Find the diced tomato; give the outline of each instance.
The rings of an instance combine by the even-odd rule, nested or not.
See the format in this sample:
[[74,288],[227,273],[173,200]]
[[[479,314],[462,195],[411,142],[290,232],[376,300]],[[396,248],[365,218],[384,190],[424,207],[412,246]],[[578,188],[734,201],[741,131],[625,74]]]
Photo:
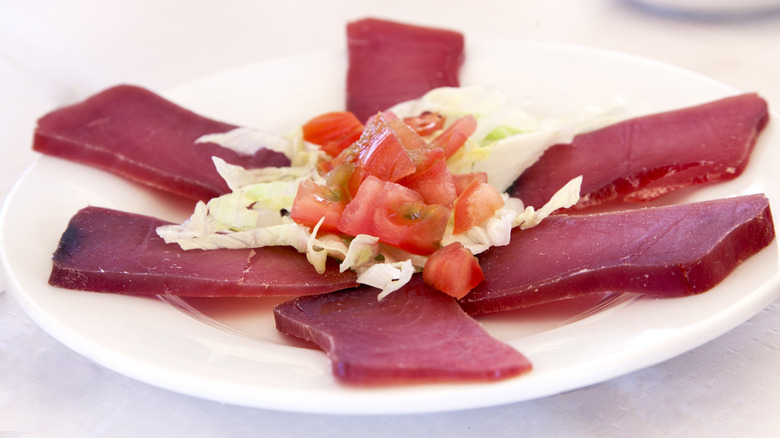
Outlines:
[[484,172],[473,172],[461,174],[453,175],[453,183],[454,183],[457,195],[460,195],[470,185],[475,181],[486,183],[488,182],[487,174]]
[[426,205],[419,194],[399,184],[382,180],[373,176],[368,176],[362,183],[356,195],[346,206],[338,223],[338,229],[345,234],[355,236],[361,234],[367,234],[378,237],[382,242],[395,246],[412,253],[425,255],[430,254],[440,247],[440,242],[449,219],[450,209],[439,205]]
[[338,232],[338,222],[347,203],[347,199],[344,194],[341,188],[333,188],[316,183],[308,178],[300,183],[290,213],[290,217],[296,222],[312,228],[324,217],[325,218],[320,228],[321,231],[334,232]]
[[409,151],[422,148],[428,148],[429,146],[427,142],[414,130],[410,126],[399,119],[388,120],[388,124],[394,132],[403,147]]
[[458,299],[462,298],[466,295],[475,287],[485,279],[478,261],[471,252],[459,242],[454,242],[434,252],[428,259],[423,269],[423,280],[434,288]]
[[330,169],[332,169],[346,163],[357,163],[358,151],[358,142],[353,143],[353,144],[346,148],[334,158],[330,160]]
[[370,118],[369,121],[374,118],[380,115],[385,119],[388,121],[397,120],[399,120],[399,118],[396,114],[391,111],[384,111],[378,113]]
[[431,141],[431,146],[435,147],[439,147],[445,150],[445,154],[447,159],[460,149],[469,137],[476,131],[477,122],[473,115],[467,115],[456,120],[444,131],[441,134]]
[[362,171],[363,178],[372,175],[386,181],[396,181],[415,172],[416,167],[402,143],[395,129],[391,126],[389,121],[380,113],[368,122],[361,137],[357,142],[356,151],[357,164]]
[[363,124],[359,121],[355,115],[350,112],[342,111],[338,112],[332,112],[323,114],[312,119],[303,125],[303,138],[307,141],[319,145],[323,151],[332,157],[336,156],[343,150],[359,139],[364,128]]
[[345,196],[347,202],[351,199],[356,192],[359,184],[354,185],[353,178],[356,168],[355,163],[345,163],[333,168],[324,175],[325,180],[325,184],[327,187],[340,189]]
[[415,173],[419,173],[424,171],[430,167],[435,163],[444,159],[444,150],[440,148],[425,147],[411,150],[409,152],[410,157],[415,165],[416,169]]
[[421,136],[428,136],[443,128],[444,123],[446,119],[443,115],[431,112],[425,112],[420,115],[413,117],[407,117],[402,120]]
[[316,169],[319,173],[319,174],[323,175],[328,173],[334,169],[334,163],[332,159],[324,160],[320,159],[316,165]]
[[363,125],[351,112],[340,111],[322,114],[311,119],[303,125],[303,136],[305,140],[318,145],[321,145],[339,138],[346,134],[351,134],[355,131],[362,131]]
[[493,216],[495,212],[504,206],[504,201],[499,191],[489,184],[478,181],[474,181],[461,193],[455,201],[453,206],[454,216],[454,226],[453,233],[458,234],[463,232]]
[[457,196],[456,190],[452,175],[447,167],[445,160],[439,159],[422,171],[403,179],[399,183],[419,193],[427,204],[439,204],[450,208]]

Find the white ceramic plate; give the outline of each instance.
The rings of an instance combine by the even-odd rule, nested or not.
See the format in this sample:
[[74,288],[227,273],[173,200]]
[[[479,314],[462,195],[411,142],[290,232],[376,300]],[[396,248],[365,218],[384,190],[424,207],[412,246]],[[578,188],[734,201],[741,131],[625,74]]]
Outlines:
[[[537,398],[590,385],[663,361],[719,336],[760,311],[780,295],[780,272],[776,242],[742,265],[720,285],[704,295],[672,300],[614,299],[604,306],[589,300],[481,319],[490,332],[524,352],[534,362],[534,371],[521,377],[490,384],[439,384],[359,390],[338,385],[331,376],[327,357],[320,351],[277,334],[270,311],[275,300],[191,300],[178,306],[159,299],[68,291],[48,286],[50,257],[70,217],[83,206],[96,205],[181,221],[190,214],[191,205],[95,169],[48,157],[41,157],[16,184],[2,209],[2,260],[5,282],[34,320],[59,341],[98,363],[139,380],[190,395],[235,404],[289,411],[348,414],[420,413],[481,407]],[[532,110],[552,115],[611,100],[618,93],[626,98],[628,115],[637,115],[695,104],[738,93],[728,86],[679,68],[640,58],[584,48],[523,42],[499,41],[469,45],[461,82],[498,86],[517,99],[529,99]],[[308,55],[257,64],[181,86],[166,95],[201,114],[284,133],[315,114],[343,107],[346,58],[343,50]],[[778,174],[778,132],[770,122],[745,173],[736,180],[674,195],[668,202],[682,202],[764,191],[775,205],[780,198]]]

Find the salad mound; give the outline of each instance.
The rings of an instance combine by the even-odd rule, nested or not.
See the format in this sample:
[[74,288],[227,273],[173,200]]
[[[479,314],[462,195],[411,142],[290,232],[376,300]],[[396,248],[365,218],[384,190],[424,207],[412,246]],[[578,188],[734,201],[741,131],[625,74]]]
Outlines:
[[[462,298],[483,279],[476,255],[495,245],[507,245],[513,227],[532,228],[554,211],[574,205],[579,199],[579,176],[566,183],[538,211],[505,193],[509,181],[526,168],[529,155],[536,155],[582,126],[590,126],[581,118],[542,121],[522,111],[495,91],[483,87],[447,88],[435,89],[419,99],[373,115],[364,125],[349,111],[330,112],[312,118],[286,138],[291,166],[248,170],[215,159],[218,169],[234,192],[198,204],[191,218],[183,224],[162,226],[156,231],[166,242],[179,244],[183,249],[246,248],[288,244],[306,255],[310,263],[321,273],[329,256],[340,261],[340,269],[357,271],[358,282],[378,288],[380,299],[406,284],[414,274],[422,272],[427,284],[455,298]],[[246,128],[241,128],[242,134],[211,135],[206,138],[227,148],[246,147]],[[487,158],[504,162],[504,166],[481,170],[472,170]],[[259,148],[271,134],[258,132],[254,135]],[[482,113],[465,113],[466,107],[482,108]]]

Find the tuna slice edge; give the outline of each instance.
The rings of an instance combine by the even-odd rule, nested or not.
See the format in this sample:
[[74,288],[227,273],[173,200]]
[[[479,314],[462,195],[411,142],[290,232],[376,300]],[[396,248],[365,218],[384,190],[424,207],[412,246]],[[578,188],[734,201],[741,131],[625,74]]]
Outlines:
[[274,310],[277,329],[283,333],[313,342],[326,352],[331,360],[333,374],[340,382],[355,385],[379,385],[406,382],[422,383],[440,381],[492,381],[512,377],[530,371],[532,365],[522,354],[508,345],[493,338],[458,306],[455,300],[427,286],[417,276],[408,284],[378,302],[376,289],[365,287],[324,295],[297,298],[277,305]]
[[346,91],[346,109],[352,112],[363,122],[376,113],[387,109],[398,103],[417,98],[434,88],[459,85],[459,72],[464,59],[464,35],[456,31],[418,26],[379,19],[365,18],[347,24],[348,64]]
[[555,145],[546,150],[542,157],[521,175],[510,190],[512,195],[537,208],[544,204],[560,187],[573,178],[582,175],[581,198],[575,208],[584,208],[614,201],[648,202],[670,192],[698,184],[734,179],[744,170],[753,147],[769,119],[767,102],[755,94],[742,94],[687,108],[635,118],[576,136],[572,143]]
[[135,295],[166,295],[208,297],[293,296],[324,293],[356,286],[354,272],[339,273],[337,263],[330,263],[324,274],[318,274],[305,257],[290,247],[268,247],[251,249],[182,250],[177,244],[166,244],[156,233],[156,228],[166,222],[155,218],[98,207],[86,207],[72,217],[53,256],[53,265],[49,280],[51,285],[74,290],[117,293]]
[[230,163],[249,168],[289,165],[289,160],[283,154],[263,148],[252,155],[242,154],[212,143],[194,143],[202,135],[228,132],[237,126],[203,117],[179,106],[144,88],[128,85],[120,85],[102,91],[81,102],[52,111],[39,119],[34,136],[33,149],[39,152],[103,169],[140,183],[192,199],[207,200],[230,191],[213,164],[212,157],[216,156]]
[[697,294],[709,290],[731,273],[739,264],[774,241],[775,232],[768,200],[764,195],[758,194],[694,203],[588,215],[552,215],[534,228],[514,231],[510,245],[492,248],[479,256],[486,280],[459,302],[467,312],[475,315],[515,309],[596,292],[628,292],[663,298]]

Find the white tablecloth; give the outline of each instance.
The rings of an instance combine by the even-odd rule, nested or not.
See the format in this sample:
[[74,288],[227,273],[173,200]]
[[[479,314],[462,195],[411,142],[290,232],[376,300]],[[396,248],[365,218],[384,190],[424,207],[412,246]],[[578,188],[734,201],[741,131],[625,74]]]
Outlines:
[[[619,0],[471,1],[394,0],[389,2],[288,0],[271,4],[246,0],[206,1],[165,0],[122,2],[95,0],[63,1],[28,0],[0,3],[0,194],[2,198],[36,155],[29,149],[35,118],[57,106],[78,100],[108,86],[127,81],[159,91],[198,77],[265,59],[344,46],[344,23],[357,18],[372,16],[461,30],[470,39],[506,38],[571,43],[633,53],[685,67],[747,91],[759,91],[774,108],[780,108],[780,14],[768,14],[737,20],[693,20],[652,14]],[[0,293],[0,437],[35,436],[297,437],[324,436],[478,436],[482,437],[519,436],[775,436],[780,430],[780,303],[775,303],[735,329],[709,343],[664,363],[594,386],[546,398],[489,408],[437,414],[380,416],[338,416],[299,414],[226,405],[170,392],[131,379],[93,363],[66,348],[35,325],[9,292]]]

